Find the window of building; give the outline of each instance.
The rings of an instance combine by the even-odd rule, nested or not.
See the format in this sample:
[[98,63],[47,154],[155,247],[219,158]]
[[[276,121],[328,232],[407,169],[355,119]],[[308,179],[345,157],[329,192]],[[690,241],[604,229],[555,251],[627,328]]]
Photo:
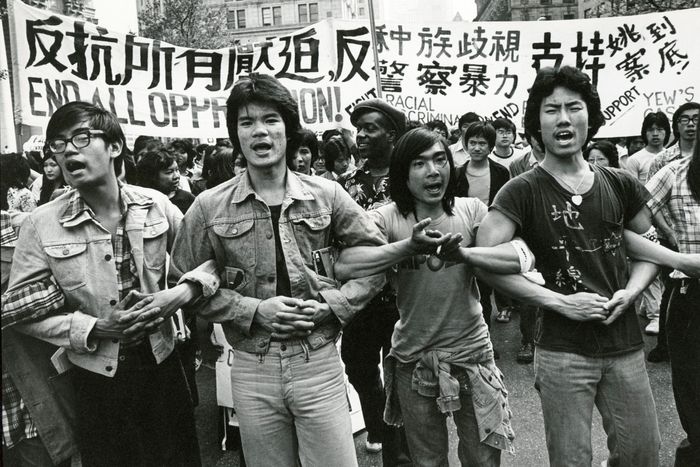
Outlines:
[[318,22],[318,3],[310,3],[306,4],[298,4],[299,23],[314,22]]
[[521,5],[528,5],[529,1],[527,0],[520,0]]
[[575,4],[575,0],[563,0],[561,1],[565,4]]
[[575,14],[571,13],[566,13],[563,15],[563,19],[567,20],[568,19],[575,19]]
[[552,1],[550,0],[541,0],[539,1],[540,5],[551,5]]
[[318,15],[318,3],[309,3],[309,16],[310,22],[317,22],[319,18]]
[[277,6],[275,7],[265,7],[261,9],[262,13],[262,25],[265,26],[278,25],[282,24],[281,6]]
[[306,23],[309,21],[308,18],[308,9],[306,4],[299,4],[298,7],[298,17],[299,23]]
[[365,8],[363,7],[359,7],[358,12],[358,13],[360,16],[364,16],[365,14]]
[[239,9],[241,10],[237,10],[237,26],[239,29],[246,28],[246,11],[243,9]]
[[530,19],[530,15],[528,10],[522,10],[521,13],[521,19],[525,21],[527,21]]
[[227,10],[227,28],[231,30],[232,29],[241,29],[246,27],[246,13],[244,9],[237,10]]

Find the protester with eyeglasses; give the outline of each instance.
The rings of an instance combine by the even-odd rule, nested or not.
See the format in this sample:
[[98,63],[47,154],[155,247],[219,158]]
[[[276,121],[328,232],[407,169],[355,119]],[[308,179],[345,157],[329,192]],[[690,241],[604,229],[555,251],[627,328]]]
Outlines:
[[165,276],[166,253],[170,249],[183,215],[161,192],[123,184],[117,178],[120,170],[124,136],[116,116],[103,109],[85,102],[72,102],[58,109],[50,119],[46,130],[47,142],[66,178],[74,190],[35,210],[23,223],[16,245],[8,289],[2,296],[2,328],[9,327],[64,348],[72,369],[77,401],[76,412],[77,438],[84,466],[125,465],[200,466],[200,459],[191,398],[179,359],[173,354],[174,338],[170,316],[179,308],[203,295],[210,296],[219,287],[214,264],[210,262],[183,276],[179,285],[161,291]]
[[525,151],[517,148],[514,144],[517,133],[515,124],[509,118],[498,118],[491,122],[496,132],[496,136],[495,145],[489,157],[500,164],[508,168],[512,162],[522,155]]

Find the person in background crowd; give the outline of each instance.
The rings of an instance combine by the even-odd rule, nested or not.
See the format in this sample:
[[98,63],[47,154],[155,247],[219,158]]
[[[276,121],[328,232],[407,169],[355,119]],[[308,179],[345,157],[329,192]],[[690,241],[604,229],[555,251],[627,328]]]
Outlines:
[[635,154],[645,147],[647,144],[644,139],[642,135],[635,135],[627,138],[626,144],[628,148],[628,159]]
[[[488,210],[478,198],[456,198],[454,166],[445,139],[430,130],[422,128],[409,131],[398,140],[393,151],[389,176],[393,202],[370,213],[390,244],[379,247],[357,247],[343,250],[335,269],[341,279],[388,271],[396,288],[400,319],[393,332],[391,351],[384,364],[388,393],[384,420],[393,424],[403,420],[413,463],[418,466],[448,466],[448,435],[446,415],[453,414],[459,440],[458,452],[461,466],[499,466],[501,450],[513,452],[514,434],[510,424],[511,415],[502,374],[495,364],[489,334],[480,309],[474,274],[466,259],[473,260],[477,248],[456,249],[443,242],[444,253],[437,252],[432,235],[457,236],[455,246],[460,240],[472,245],[479,224]],[[522,269],[512,246],[509,262],[496,255],[484,255],[480,264],[495,263],[502,267],[493,271],[516,273]],[[475,123],[466,130],[467,144],[486,138],[495,139],[494,130],[486,123]],[[484,144],[479,160],[487,161],[489,151]],[[475,150],[468,164],[475,163]]]
[[[669,301],[666,333],[671,363],[673,392],[680,421],[688,437],[676,449],[675,467],[697,467],[700,463],[700,322],[698,315],[700,300],[700,274],[692,278],[677,269],[670,274],[669,285],[672,291]],[[651,195],[648,205],[652,212],[657,212],[662,205],[667,208],[679,252],[685,254],[700,254],[700,132],[696,128],[694,151],[692,157],[679,159],[668,164],[657,172],[646,185]]]
[[616,146],[610,142],[605,140],[601,140],[591,143],[583,152],[584,159],[588,161],[590,164],[602,167],[607,167],[620,168]]
[[181,139],[177,139],[170,141],[166,148],[167,151],[175,157],[180,175],[179,184],[179,188],[187,192],[191,192],[190,180],[193,174],[194,162],[197,154],[189,140]]
[[343,140],[335,138],[330,140],[322,146],[322,151],[325,161],[325,167],[330,168],[322,176],[331,180],[336,180],[347,172],[350,168],[351,157],[349,149]]
[[237,153],[235,158],[234,161],[234,176],[237,176],[245,172],[247,168],[247,161],[243,155],[244,154],[238,153]]
[[618,138],[613,138],[609,141],[614,144],[616,150],[618,155],[619,167],[624,168],[626,164],[627,160],[629,156],[629,151],[628,151],[626,138],[622,137]]
[[158,138],[150,136],[144,135],[140,135],[134,140],[133,151],[136,164],[143,153],[152,151],[164,145]]
[[425,124],[425,127],[439,134],[444,138],[447,139],[448,135],[449,135],[447,125],[441,120],[433,120]]
[[203,171],[204,159],[207,152],[214,150],[213,146],[206,144],[199,144],[196,148],[196,156],[194,160],[194,166],[192,172],[192,176],[190,180],[190,184],[192,189],[192,194],[196,195],[203,191],[202,187],[206,183]]
[[524,138],[528,144],[529,150],[510,164],[509,171],[511,178],[513,178],[526,172],[532,168],[540,164],[544,158],[544,152],[537,139],[531,136],[528,131],[524,131]]
[[[495,246],[520,235],[532,250],[546,285],[541,287],[519,276],[501,276],[497,286],[515,297],[542,308],[538,321],[534,367],[536,387],[541,399],[550,466],[590,466],[592,461],[591,430],[593,406],[599,409],[607,436],[611,465],[657,467],[660,443],[655,406],[644,362],[643,342],[633,302],[658,273],[658,267],[646,261],[633,260],[628,267],[627,256],[635,257],[622,240],[628,236],[625,228],[644,234],[650,226],[649,213],[645,206],[648,195],[641,184],[625,172],[588,164],[581,150],[604,123],[599,97],[588,76],[572,66],[540,69],[530,91],[525,114],[525,128],[545,148],[545,157],[541,164],[508,182],[497,195],[477,234],[477,246]],[[636,235],[639,241],[654,244]]]
[[459,140],[451,145],[449,149],[450,149],[456,167],[463,165],[469,157],[465,142],[463,137],[467,127],[471,124],[480,121],[479,115],[473,112],[467,112],[460,117],[458,122],[460,133]]
[[37,205],[43,205],[64,193],[70,188],[65,181],[61,170],[56,161],[55,157],[46,146],[44,150],[45,158],[43,165],[43,175],[32,183],[31,190],[33,195],[37,201]]
[[[287,149],[288,153],[287,160],[287,164],[291,170],[307,175],[311,175],[312,161],[317,161],[320,157],[318,142],[315,133],[309,130],[301,129],[292,136]],[[316,172],[316,175],[322,175],[323,173]]]
[[[627,162],[626,169],[643,184],[647,183],[650,165],[657,154],[662,151],[670,138],[671,132],[669,120],[664,112],[658,111],[646,115],[643,121],[641,131],[642,148],[635,151],[634,143],[630,142],[628,137],[628,145],[631,154]],[[637,309],[639,314],[648,318],[649,322],[645,329],[646,334],[658,335],[660,326],[660,307],[662,299],[663,289],[662,277],[658,277],[643,293],[637,304]],[[653,227],[646,235],[656,238],[656,231]]]
[[381,234],[368,217],[335,182],[292,172],[287,166],[288,138],[300,129],[298,106],[288,89],[272,76],[255,74],[237,80],[227,102],[227,127],[235,149],[245,155],[248,165],[246,173],[201,194],[186,215],[174,244],[173,267],[180,271],[214,258],[224,272],[222,288],[196,311],[207,320],[221,322],[234,353],[231,377],[234,404],[239,421],[246,464],[255,467],[306,465],[334,465],[348,467],[357,465],[344,379],[335,344],[339,332],[386,282],[383,274],[350,281],[340,286],[322,260],[329,252],[331,237],[348,246],[383,244]]
[[220,147],[213,152],[210,158],[206,161],[206,165],[203,170],[206,178],[206,185],[207,189],[213,188],[236,176],[235,153],[233,147]]
[[417,128],[423,127],[425,125],[424,124],[417,120],[407,120],[406,125],[406,131]]
[[12,153],[10,154],[3,154],[0,158],[0,204],[3,210],[11,211],[32,212],[37,206],[36,201],[30,190],[27,187],[30,171],[29,163],[20,153]]
[[137,185],[148,188],[154,189],[168,196],[168,198],[184,215],[187,211],[196,197],[189,192],[185,191],[180,188],[180,174],[176,157],[164,150],[158,150],[142,154],[137,167]]
[[[680,105],[673,115],[672,120],[672,129],[676,142],[656,155],[649,167],[648,180],[663,167],[669,163],[682,158],[690,158],[695,144],[694,136],[698,129],[698,116],[700,112],[700,102],[687,102]],[[661,362],[669,359],[665,329],[667,320],[666,311],[668,307],[672,289],[668,281],[671,270],[662,267],[661,275],[664,286],[660,306],[657,346],[649,352],[647,359],[652,362]],[[661,206],[654,216],[653,222],[659,242],[664,246],[674,250],[678,249],[675,233],[671,227],[669,214],[665,206]]]
[[[341,346],[341,353],[348,379],[359,395],[364,420],[367,431],[366,450],[370,452],[382,451],[383,464],[393,466],[410,464],[405,446],[405,433],[385,424],[382,419],[385,397],[379,369],[381,358],[387,356],[391,346],[391,337],[398,315],[395,294],[388,284],[355,318],[344,330]],[[388,179],[391,156],[395,141],[404,133],[406,120],[404,113],[379,98],[360,101],[353,109],[350,119],[356,130],[356,142],[360,156],[365,162],[361,167],[337,180],[356,202],[365,210],[371,210],[390,202]]]
[[[484,205],[489,206],[496,194],[509,179],[508,169],[488,157],[494,147],[497,136],[494,128],[490,123],[482,122],[476,122],[467,127],[464,136],[469,154],[469,158],[463,166],[457,168],[454,172],[456,183],[454,187],[454,195],[458,197],[473,197],[482,201]],[[490,331],[492,307],[491,299],[492,288],[483,281],[477,280],[481,299],[482,311],[486,325]],[[511,312],[504,306],[501,312],[505,315]],[[498,352],[494,350],[495,357],[499,359]],[[498,302],[502,303],[503,297],[499,297]]]
[[508,168],[512,162],[522,155],[523,151],[516,148],[514,144],[517,133],[515,125],[510,119],[504,118],[498,118],[491,122],[496,132],[496,143],[489,157],[505,167]]
[[160,290],[164,280],[166,257],[182,218],[180,211],[162,194],[154,190],[122,184],[117,179],[124,136],[116,116],[92,104],[76,101],[60,107],[50,118],[46,132],[47,142],[68,181],[76,190],[36,209],[23,223],[15,249],[9,285],[2,297],[2,324],[66,349],[76,390],[77,436],[83,466],[144,465],[199,466],[200,459],[191,397],[179,359],[172,354],[175,343],[170,315],[187,303],[217,290],[218,282],[213,261],[183,275],[180,284],[167,290]]

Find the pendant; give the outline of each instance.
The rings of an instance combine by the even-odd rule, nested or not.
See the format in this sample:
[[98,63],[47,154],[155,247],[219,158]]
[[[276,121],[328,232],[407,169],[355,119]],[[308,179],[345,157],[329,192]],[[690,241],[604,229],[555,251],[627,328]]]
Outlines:
[[582,196],[577,194],[571,197],[571,201],[577,206],[579,206],[582,202]]

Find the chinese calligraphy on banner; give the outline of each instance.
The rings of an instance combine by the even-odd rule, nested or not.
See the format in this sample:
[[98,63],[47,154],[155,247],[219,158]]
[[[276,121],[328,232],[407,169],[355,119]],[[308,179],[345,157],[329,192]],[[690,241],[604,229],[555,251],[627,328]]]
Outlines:
[[[215,50],[188,49],[137,36],[118,34],[82,20],[52,14],[14,1],[14,18],[22,123],[44,127],[52,113],[65,102],[79,99],[94,102],[114,112],[130,134],[208,138],[226,136],[225,102],[236,79],[251,72],[271,74],[283,81],[298,98],[303,125],[316,131],[338,126],[350,127],[349,113],[357,101],[377,95],[369,30],[363,22],[327,20],[267,41]],[[509,117],[521,128],[527,91],[539,67],[568,64],[582,68],[598,86],[607,122],[600,136],[620,136],[638,134],[644,114],[659,109],[671,114],[682,102],[697,100],[700,86],[700,49],[694,46],[694,25],[700,24],[700,9],[627,17],[581,20],[536,22],[457,22],[426,25],[389,23],[376,26],[382,96],[406,113],[409,119],[425,122],[440,118],[453,128],[462,113],[473,110],[486,118]]]

